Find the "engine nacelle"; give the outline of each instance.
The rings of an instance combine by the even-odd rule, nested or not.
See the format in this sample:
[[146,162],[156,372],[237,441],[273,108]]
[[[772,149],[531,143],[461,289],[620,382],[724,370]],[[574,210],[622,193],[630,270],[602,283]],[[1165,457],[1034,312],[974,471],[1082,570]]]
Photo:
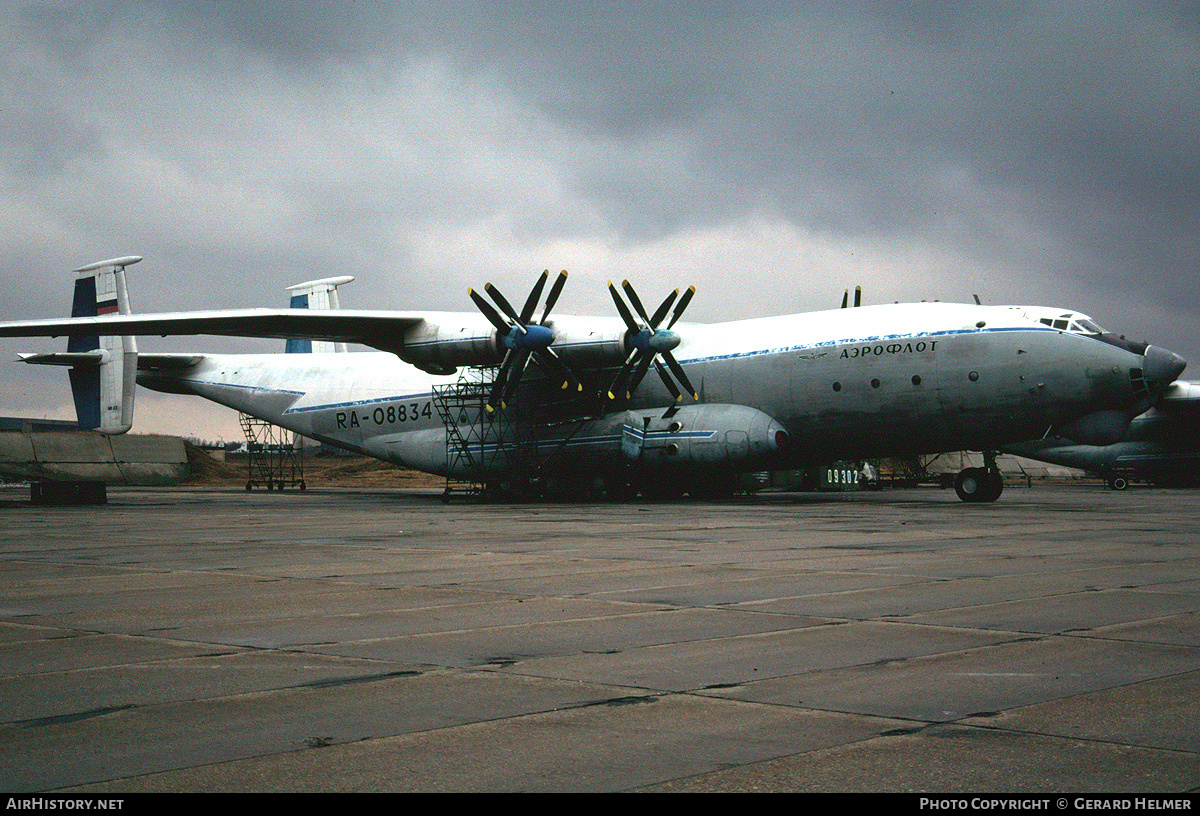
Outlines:
[[631,351],[626,342],[626,332],[620,327],[573,325],[566,320],[548,324],[555,330],[555,338],[552,348],[567,366],[580,370],[618,366],[623,363]]
[[401,359],[427,372],[435,374],[452,374],[459,366],[494,366],[502,363],[504,352],[498,343],[495,330],[472,325],[458,326],[447,323],[427,322],[406,332],[401,346],[394,351]]
[[729,470],[746,470],[766,465],[781,457],[788,448],[789,436],[783,425],[764,413],[748,406],[724,404],[685,405],[666,417],[661,416],[659,410],[627,411],[622,427],[621,451],[624,457],[648,469],[697,468],[714,467]]
[[[503,480],[522,468],[543,463],[550,469],[569,471],[575,475],[607,472],[631,465],[647,474],[712,470],[727,472],[750,470],[776,463],[788,449],[788,434],[781,424],[762,412],[746,406],[722,404],[702,404],[683,406],[664,419],[661,409],[619,412],[583,422],[541,427],[531,436],[532,429],[523,429],[519,446],[511,426],[499,437],[482,441],[473,426],[480,422],[476,409],[459,431],[470,449],[470,456],[447,456],[447,436],[444,427],[371,438],[366,445],[369,454],[428,472]],[[482,469],[471,475],[467,470],[472,459]]]
[[[448,313],[446,318],[429,320],[407,331],[397,347],[388,349],[405,361],[429,373],[438,374],[451,374],[459,367],[499,366],[505,355],[505,345],[491,325],[472,316],[452,322]],[[562,321],[551,321],[546,324],[554,333],[554,339],[550,347],[567,366],[582,370],[620,365],[629,353],[624,330],[610,321],[580,321],[568,318]]]

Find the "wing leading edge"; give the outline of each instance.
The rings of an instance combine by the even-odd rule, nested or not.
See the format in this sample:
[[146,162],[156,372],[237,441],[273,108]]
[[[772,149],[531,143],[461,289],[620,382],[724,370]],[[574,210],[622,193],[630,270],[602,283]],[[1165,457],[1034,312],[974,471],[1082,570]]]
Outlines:
[[426,322],[424,314],[378,311],[310,311],[294,309],[253,308],[241,310],[221,310],[152,314],[113,315],[0,323],[0,337],[67,337],[107,335],[207,335],[285,339],[296,337],[363,344],[388,352],[397,348],[404,334]]

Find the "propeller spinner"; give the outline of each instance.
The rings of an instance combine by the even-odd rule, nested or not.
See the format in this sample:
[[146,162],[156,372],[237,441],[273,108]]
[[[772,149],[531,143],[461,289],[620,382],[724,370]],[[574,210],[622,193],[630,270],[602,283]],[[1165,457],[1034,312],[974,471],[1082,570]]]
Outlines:
[[534,357],[547,372],[562,379],[562,389],[575,388],[582,391],[582,385],[550,347],[555,338],[553,331],[545,325],[567,279],[567,271],[562,271],[554,282],[547,297],[541,318],[537,323],[531,322],[550,272],[545,270],[534,285],[520,313],[515,310],[499,290],[490,283],[485,284],[484,290],[498,307],[499,311],[476,291],[469,289],[469,294],[476,305],[497,331],[497,339],[506,352],[490,393],[486,408],[489,413],[505,406],[515,392],[530,358]]
[[[695,286],[690,286],[680,298],[678,289],[670,293],[653,315],[649,316],[629,281],[625,280],[621,286],[642,323],[638,323],[613,284],[609,281],[609,290],[618,311],[627,327],[626,342],[632,350],[608,392],[608,399],[617,399],[620,394],[629,399],[653,363],[665,386],[677,402],[682,401],[683,396],[676,382],[696,401],[700,398],[671,351],[680,344],[680,336],[671,330],[695,294]],[[670,310],[672,318],[665,328],[658,328]],[[667,363],[665,368],[656,358],[660,358]]]

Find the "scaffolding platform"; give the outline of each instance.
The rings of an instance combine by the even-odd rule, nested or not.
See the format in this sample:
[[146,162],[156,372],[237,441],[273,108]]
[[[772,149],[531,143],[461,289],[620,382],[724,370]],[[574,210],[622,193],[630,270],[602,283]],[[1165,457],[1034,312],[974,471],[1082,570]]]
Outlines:
[[264,487],[268,490],[283,490],[288,487],[306,490],[303,471],[303,450],[297,443],[299,438],[297,434],[263,420],[241,413],[240,422],[246,438],[248,476],[245,490],[250,491],[255,487]]
[[433,403],[446,428],[447,475],[443,501],[447,503],[453,494],[487,498],[487,475],[497,458],[510,456],[515,439],[504,439],[512,424],[508,420],[505,411],[488,412],[486,408],[498,368],[463,368],[456,382],[433,387]]

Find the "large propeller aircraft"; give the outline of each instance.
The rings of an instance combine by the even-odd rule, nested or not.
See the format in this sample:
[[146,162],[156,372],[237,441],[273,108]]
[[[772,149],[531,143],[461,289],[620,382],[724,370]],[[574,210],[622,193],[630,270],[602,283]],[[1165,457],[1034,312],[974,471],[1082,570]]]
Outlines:
[[[81,425],[120,434],[133,425],[134,381],[153,390],[198,395],[324,442],[424,471],[524,491],[552,485],[580,494],[714,497],[732,492],[739,472],[958,450],[984,450],[986,466],[960,472],[955,486],[963,501],[994,501],[1004,487],[991,452],[1012,444],[1053,434],[1087,444],[1107,444],[1125,437],[1133,418],[1151,408],[1187,365],[1177,354],[1109,333],[1081,314],[1056,308],[927,303],[860,306],[804,314],[709,324],[680,322],[696,290],[672,291],[651,314],[629,282],[608,286],[617,316],[586,317],[554,314],[568,275],[556,276],[543,303],[549,271],[537,280],[519,313],[493,284],[468,293],[477,313],[256,308],[133,315],[127,294],[126,268],[142,259],[132,255],[87,265],[77,272],[72,319],[0,322],[0,337],[69,337],[68,351],[20,355],[26,363],[68,365]],[[201,334],[360,344],[376,351],[300,354],[138,353],[135,336]]]

